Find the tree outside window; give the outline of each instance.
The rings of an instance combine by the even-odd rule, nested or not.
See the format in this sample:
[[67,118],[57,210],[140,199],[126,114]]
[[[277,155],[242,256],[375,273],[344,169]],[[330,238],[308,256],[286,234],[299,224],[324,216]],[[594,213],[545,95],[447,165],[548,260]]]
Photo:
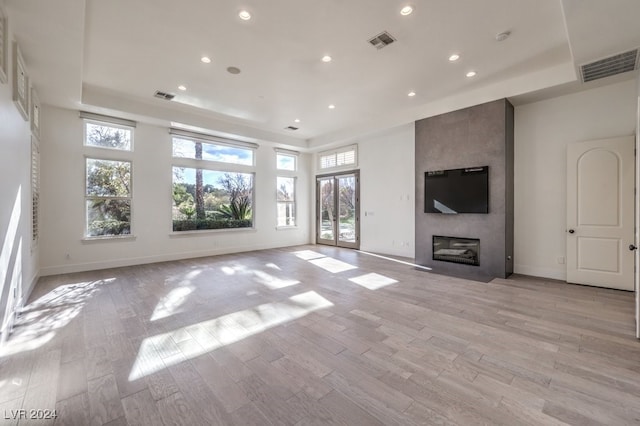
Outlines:
[[197,168],[173,167],[173,206],[172,211],[174,231],[181,231],[215,229],[246,228],[253,226],[253,173],[227,172]]
[[290,226],[296,226],[295,184],[295,177],[277,177],[277,226],[281,227]]
[[131,232],[131,161],[118,161],[86,158],[86,190],[85,194],[86,204],[86,237],[129,235]]

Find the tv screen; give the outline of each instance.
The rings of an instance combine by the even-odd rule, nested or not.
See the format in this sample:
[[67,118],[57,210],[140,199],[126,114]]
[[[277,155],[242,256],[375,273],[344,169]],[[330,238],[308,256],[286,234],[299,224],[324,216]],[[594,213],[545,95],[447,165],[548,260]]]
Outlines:
[[488,166],[476,167],[425,172],[425,213],[457,214],[462,213],[488,213]]

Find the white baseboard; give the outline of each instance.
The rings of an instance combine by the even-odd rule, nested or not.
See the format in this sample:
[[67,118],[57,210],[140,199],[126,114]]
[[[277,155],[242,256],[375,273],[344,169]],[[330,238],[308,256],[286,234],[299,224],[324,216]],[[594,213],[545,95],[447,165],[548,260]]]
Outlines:
[[557,280],[566,281],[566,268],[556,268],[542,267],[519,264],[514,264],[514,273],[531,276],[544,278],[548,278]]
[[203,257],[260,250],[279,248],[284,247],[309,244],[308,240],[284,244],[269,244],[216,248],[206,250],[165,254],[139,257],[118,259],[96,262],[91,262],[56,266],[44,267],[40,269],[40,276],[47,276],[97,270],[114,268],[169,261],[180,260]]

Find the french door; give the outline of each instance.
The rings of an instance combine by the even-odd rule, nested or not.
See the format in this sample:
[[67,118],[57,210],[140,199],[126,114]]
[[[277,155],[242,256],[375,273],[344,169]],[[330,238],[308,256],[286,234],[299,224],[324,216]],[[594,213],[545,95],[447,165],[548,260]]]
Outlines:
[[360,240],[359,183],[359,171],[352,171],[339,174],[318,176],[316,184],[316,243],[358,249]]

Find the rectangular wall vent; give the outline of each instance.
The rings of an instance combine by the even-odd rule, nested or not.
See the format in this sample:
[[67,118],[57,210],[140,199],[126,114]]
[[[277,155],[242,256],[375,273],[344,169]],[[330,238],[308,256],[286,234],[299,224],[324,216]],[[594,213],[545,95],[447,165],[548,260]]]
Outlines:
[[370,44],[378,49],[381,49],[386,46],[396,41],[396,39],[386,31],[383,32],[368,40]]
[[169,93],[157,90],[154,94],[155,97],[166,100],[170,100],[169,101],[174,99],[176,95],[174,94]]
[[618,54],[596,61],[581,66],[580,69],[583,82],[588,82],[638,69],[638,49],[633,50]]

